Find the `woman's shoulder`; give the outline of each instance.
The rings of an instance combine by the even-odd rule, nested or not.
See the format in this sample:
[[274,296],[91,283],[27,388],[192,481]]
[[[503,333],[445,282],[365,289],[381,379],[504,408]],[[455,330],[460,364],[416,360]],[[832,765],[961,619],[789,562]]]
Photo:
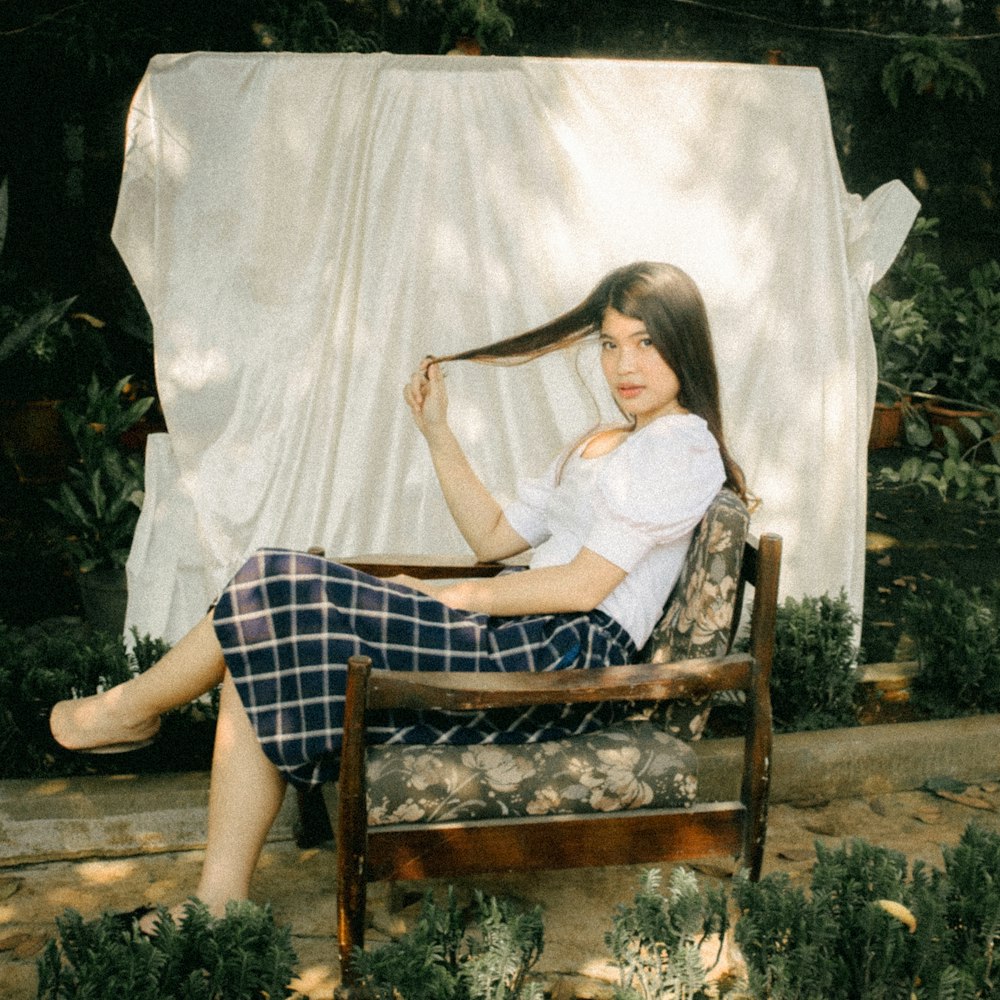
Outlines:
[[687,413],[665,415],[654,420],[644,427],[632,433],[627,443],[636,451],[659,453],[670,450],[700,452],[718,452],[718,444],[704,419],[696,414]]

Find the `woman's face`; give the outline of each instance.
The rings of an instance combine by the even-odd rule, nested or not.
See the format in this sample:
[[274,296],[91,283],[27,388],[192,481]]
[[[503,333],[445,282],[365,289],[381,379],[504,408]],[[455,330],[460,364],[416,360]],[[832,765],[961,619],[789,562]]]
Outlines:
[[624,315],[612,307],[608,307],[604,313],[600,335],[601,362],[604,375],[619,407],[625,414],[633,417],[638,428],[663,415],[688,412],[678,402],[680,383],[672,368],[666,363],[647,334],[643,322]]

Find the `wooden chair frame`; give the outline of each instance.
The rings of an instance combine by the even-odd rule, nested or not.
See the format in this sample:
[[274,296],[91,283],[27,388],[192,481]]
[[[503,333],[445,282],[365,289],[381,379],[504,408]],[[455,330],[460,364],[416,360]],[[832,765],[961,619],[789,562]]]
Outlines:
[[[781,552],[780,536],[768,535],[745,543],[735,615],[738,619],[744,584],[754,586],[749,651],[711,658],[537,674],[402,674],[372,669],[369,657],[354,657],[349,661],[338,797],[337,836],[338,945],[344,983],[353,982],[350,958],[355,947],[363,947],[367,882],[383,880],[414,880],[510,870],[535,870],[671,862],[718,855],[738,856],[753,880],[760,876],[766,832],[772,737],[770,685]],[[686,699],[727,690],[746,692],[743,775],[740,800],[700,803],[688,808],[626,810],[597,814],[540,816],[439,823],[418,823],[368,827],[365,763],[365,710],[397,708],[467,710],[549,703]],[[453,560],[442,562],[352,559],[347,564],[381,577],[402,573],[427,579],[495,575],[503,566]],[[300,796],[303,821],[329,825],[327,816],[317,817],[316,797]]]

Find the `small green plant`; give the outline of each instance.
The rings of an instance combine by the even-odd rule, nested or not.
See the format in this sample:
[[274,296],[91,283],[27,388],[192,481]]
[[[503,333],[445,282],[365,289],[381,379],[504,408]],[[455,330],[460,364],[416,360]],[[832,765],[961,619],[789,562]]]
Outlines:
[[87,386],[83,401],[63,407],[63,416],[76,448],[78,460],[69,470],[66,482],[60,484],[57,496],[46,501],[64,522],[60,543],[81,573],[87,573],[99,568],[124,569],[143,498],[144,473],[141,459],[124,452],[119,443],[120,435],[139,421],[153,403],[152,396],[130,401],[123,394],[131,376],[124,377],[110,388],[102,387],[95,374]]
[[896,468],[886,467],[879,471],[879,483],[886,486],[911,486],[937,490],[942,499],[969,500],[986,509],[997,509],[1000,505],[1000,421],[991,417],[976,419],[964,416],[958,421],[973,443],[967,447],[953,428],[945,426],[940,429],[944,448],[935,447],[909,456]]
[[693,871],[679,866],[672,870],[666,894],[661,895],[662,873],[654,869],[645,873],[632,905],[618,907],[613,917],[611,930],[604,938],[620,973],[614,1000],[658,1000],[665,997],[674,1000],[698,1000],[708,996],[708,971],[701,957],[701,946],[710,935],[719,935],[718,959],[728,924],[726,899],[723,889],[701,890]]
[[777,611],[775,652],[772,670],[772,701],[776,729],[785,731],[820,729],[854,724],[856,720],[854,699],[857,683],[856,665],[858,650],[854,643],[854,633],[859,620],[842,590],[836,599],[826,594],[819,597],[787,598]]
[[869,315],[875,340],[879,379],[877,393],[877,400],[890,404],[905,398],[915,390],[928,388],[927,358],[930,348],[929,338],[930,330],[928,320],[920,311],[914,299],[890,300],[872,292],[869,299]]
[[543,931],[540,907],[522,913],[510,902],[476,893],[471,922],[465,928],[453,888],[449,887],[446,906],[438,907],[429,893],[425,896],[418,921],[407,935],[371,952],[356,950],[352,960],[360,982],[349,994],[382,1000],[404,997],[408,1000],[542,1000],[541,986],[526,983],[526,975],[539,958],[543,947]]
[[38,963],[38,1000],[85,1000],[100,997],[118,997],[130,1000],[263,1000],[291,996],[290,984],[297,958],[291,944],[291,928],[276,926],[270,909],[247,902],[229,903],[224,918],[214,919],[200,902],[187,905],[185,917],[177,924],[165,910],[161,910],[158,934],[151,937],[142,936],[135,927],[124,929],[120,918],[110,914],[86,923],[78,912],[69,909],[56,922],[60,939],[50,941]]
[[916,94],[932,94],[941,100],[951,95],[964,99],[972,99],[985,93],[985,84],[977,69],[954,51],[955,43],[939,36],[928,35],[923,37],[907,37],[901,41],[899,50],[884,67],[881,84],[883,91],[894,108],[898,108],[902,93],[908,86]]
[[750,996],[764,1000],[856,1000],[860,998],[903,1000],[969,1000],[997,995],[996,951],[1000,938],[1000,836],[968,826],[957,848],[944,850],[944,872],[916,861],[910,876],[904,856],[858,839],[833,850],[818,844],[810,891],[792,884],[786,872],[767,876],[756,884],[740,876],[734,890],[740,913],[734,934],[746,961]]
[[912,703],[920,711],[932,717],[947,717],[981,712],[1000,711],[1000,582],[984,588],[963,589],[948,580],[929,580],[917,594],[910,594],[903,608],[905,630],[916,642],[920,667],[911,684]]

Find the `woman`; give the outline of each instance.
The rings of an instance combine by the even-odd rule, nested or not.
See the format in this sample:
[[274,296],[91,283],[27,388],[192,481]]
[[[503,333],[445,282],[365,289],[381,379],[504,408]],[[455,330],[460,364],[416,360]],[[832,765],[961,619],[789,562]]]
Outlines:
[[[235,576],[212,611],[152,669],[101,695],[56,704],[49,722],[55,739],[67,748],[105,752],[129,748],[155,737],[161,714],[222,684],[210,793],[207,850],[196,895],[217,915],[229,899],[247,899],[252,872],[289,781],[305,786],[334,777],[340,740],[346,660],[357,651],[371,655],[376,670],[545,670],[626,663],[648,638],[681,566],[693,529],[723,484],[745,497],[744,477],[725,446],[708,321],[700,294],[685,272],[666,264],[640,263],[615,270],[576,308],[538,329],[476,351],[423,362],[404,388],[404,398],[427,443],[449,510],[479,560],[496,560],[534,548],[529,570],[441,585],[402,576],[385,582],[306,554],[277,550],[258,551]],[[521,484],[515,501],[502,508],[474,473],[449,425],[441,363],[462,360],[519,362],[597,336],[603,374],[626,423],[591,433],[552,464],[545,475]],[[524,713],[410,714],[375,719],[368,738],[384,742],[511,742],[561,737],[613,721],[606,706],[549,707]]]

